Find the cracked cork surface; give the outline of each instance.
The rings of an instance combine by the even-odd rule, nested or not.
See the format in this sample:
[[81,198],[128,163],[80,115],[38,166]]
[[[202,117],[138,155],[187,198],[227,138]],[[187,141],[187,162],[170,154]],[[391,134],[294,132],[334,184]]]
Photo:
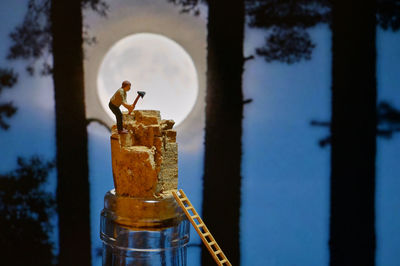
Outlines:
[[113,176],[116,193],[123,196],[148,199],[159,199],[171,197],[171,190],[177,190],[178,178],[178,146],[176,142],[176,131],[172,129],[174,124],[174,120],[161,120],[160,112],[155,110],[135,110],[129,115],[124,112],[123,117],[124,128],[128,130],[128,134],[118,134],[116,127],[113,125],[111,136],[111,148]]

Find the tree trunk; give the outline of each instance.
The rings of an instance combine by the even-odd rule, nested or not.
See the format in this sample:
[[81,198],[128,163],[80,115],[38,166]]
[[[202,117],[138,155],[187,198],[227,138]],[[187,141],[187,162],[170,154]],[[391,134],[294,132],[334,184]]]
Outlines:
[[58,176],[57,199],[59,219],[59,265],[91,265],[91,252],[89,198],[88,165],[87,138],[84,96],[84,84],[82,38],[82,18],[81,1],[77,0],[65,1],[52,0],[51,14],[53,43],[53,53],[54,71],[53,75],[55,95],[56,123],[57,165]]
[[375,220],[374,216],[375,188],[376,125],[376,51],[375,40],[376,36],[375,1],[371,0],[353,0],[351,1],[333,1],[332,14],[332,118],[331,132],[332,138],[331,163],[331,202],[330,235],[329,245],[330,249],[330,265],[375,265]]
[[[243,105],[242,84],[243,62],[244,17],[244,0],[225,1],[215,0],[209,0],[208,28],[207,83],[206,110],[205,151],[203,195],[203,203],[202,210],[204,220],[220,246],[233,265],[240,265],[239,227],[241,196],[241,146]],[[215,265],[207,251],[204,247],[202,253],[202,265]]]

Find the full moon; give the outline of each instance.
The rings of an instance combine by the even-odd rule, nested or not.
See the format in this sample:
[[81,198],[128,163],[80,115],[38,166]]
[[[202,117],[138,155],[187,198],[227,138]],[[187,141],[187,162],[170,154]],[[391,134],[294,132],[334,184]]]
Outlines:
[[[97,78],[97,90],[99,99],[103,108],[110,117],[115,121],[115,116],[108,107],[109,100],[116,90],[121,87],[122,81],[128,80],[132,83],[131,90],[127,92],[127,100],[128,104],[132,104],[137,95],[136,91],[146,91],[145,97],[139,99],[135,109],[156,110],[160,110],[163,119],[173,119],[177,125],[183,122],[195,105],[198,94],[198,80],[196,68],[189,54],[176,42],[162,35],[147,33],[140,33],[125,37],[114,44],[106,54],[100,66]],[[126,109],[121,106],[121,111]]]

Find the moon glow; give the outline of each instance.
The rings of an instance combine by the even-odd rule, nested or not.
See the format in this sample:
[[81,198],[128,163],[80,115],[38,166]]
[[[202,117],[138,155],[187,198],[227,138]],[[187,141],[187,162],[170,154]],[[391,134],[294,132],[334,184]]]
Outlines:
[[[108,107],[109,100],[116,90],[121,87],[122,81],[128,80],[132,83],[131,90],[127,92],[127,100],[128,104],[132,104],[137,95],[136,91],[146,91],[145,97],[139,99],[135,109],[160,110],[163,119],[173,119],[177,125],[183,122],[195,105],[198,94],[198,80],[196,68],[189,54],[176,42],[162,35],[150,33],[138,33],[126,37],[115,43],[105,55],[99,69],[97,80],[97,90],[99,99],[103,108],[110,117],[115,121],[115,116]],[[121,105],[121,110],[126,110]]]

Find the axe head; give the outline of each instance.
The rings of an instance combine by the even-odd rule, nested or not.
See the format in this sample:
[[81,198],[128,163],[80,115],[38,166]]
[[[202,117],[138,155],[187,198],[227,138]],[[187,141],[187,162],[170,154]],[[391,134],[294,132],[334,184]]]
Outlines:
[[144,91],[137,91],[137,93],[142,99],[144,97],[145,93]]

